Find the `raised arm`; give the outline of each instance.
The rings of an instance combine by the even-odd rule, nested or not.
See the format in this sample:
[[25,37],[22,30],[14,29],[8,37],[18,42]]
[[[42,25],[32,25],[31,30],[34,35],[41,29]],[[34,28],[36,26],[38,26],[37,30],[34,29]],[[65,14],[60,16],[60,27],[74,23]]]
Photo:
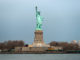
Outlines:
[[37,6],[35,8],[36,10],[36,14],[37,12]]

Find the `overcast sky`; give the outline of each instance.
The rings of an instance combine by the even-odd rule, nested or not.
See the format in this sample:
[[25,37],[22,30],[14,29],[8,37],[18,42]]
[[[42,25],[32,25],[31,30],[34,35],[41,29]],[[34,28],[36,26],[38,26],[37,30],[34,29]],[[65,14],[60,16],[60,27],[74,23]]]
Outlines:
[[65,41],[69,42],[73,40],[78,40],[76,41],[80,40],[80,0],[0,0],[0,42],[4,41],[13,40],[24,40],[26,44],[27,43],[31,44],[34,40],[34,33],[36,25],[35,7],[36,5],[38,6],[38,10],[41,11],[41,16],[45,17],[44,18],[43,24],[42,28],[44,33],[44,40],[47,44],[48,43],[52,41]]

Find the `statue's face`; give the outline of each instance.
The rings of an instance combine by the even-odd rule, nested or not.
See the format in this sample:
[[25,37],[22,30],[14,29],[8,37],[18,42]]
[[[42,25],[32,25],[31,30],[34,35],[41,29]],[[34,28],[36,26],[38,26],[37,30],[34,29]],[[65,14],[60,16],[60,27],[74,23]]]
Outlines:
[[39,16],[40,14],[40,12],[38,11]]

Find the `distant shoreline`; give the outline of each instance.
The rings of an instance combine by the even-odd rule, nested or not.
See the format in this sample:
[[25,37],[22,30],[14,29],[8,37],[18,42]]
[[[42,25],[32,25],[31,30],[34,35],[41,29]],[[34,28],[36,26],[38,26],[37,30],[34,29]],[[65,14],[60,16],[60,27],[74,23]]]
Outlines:
[[0,52],[0,54],[80,54],[80,53],[53,53],[41,52],[16,52],[18,53],[12,52]]

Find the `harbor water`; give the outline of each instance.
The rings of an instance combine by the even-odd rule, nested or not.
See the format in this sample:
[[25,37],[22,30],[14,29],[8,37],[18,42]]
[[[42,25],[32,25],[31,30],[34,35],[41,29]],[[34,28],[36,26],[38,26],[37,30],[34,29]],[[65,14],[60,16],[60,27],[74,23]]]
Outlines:
[[0,60],[80,60],[80,54],[0,54]]

